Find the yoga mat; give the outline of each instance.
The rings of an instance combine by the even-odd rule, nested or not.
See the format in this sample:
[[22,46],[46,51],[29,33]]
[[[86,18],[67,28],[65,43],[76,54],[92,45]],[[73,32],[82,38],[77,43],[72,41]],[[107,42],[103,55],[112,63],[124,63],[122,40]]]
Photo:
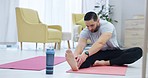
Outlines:
[[[3,64],[0,65],[0,68],[7,69],[13,69],[28,70],[36,70],[37,71],[42,70],[46,68],[46,56],[39,56],[37,57],[31,58],[18,61],[9,63]],[[65,57],[55,57],[54,60],[54,65],[60,64],[61,63],[65,61],[66,61]]]
[[68,70],[67,73],[77,73],[90,74],[97,74],[110,75],[116,75],[125,76],[127,68],[127,66],[98,66],[94,67],[84,68],[77,71]]

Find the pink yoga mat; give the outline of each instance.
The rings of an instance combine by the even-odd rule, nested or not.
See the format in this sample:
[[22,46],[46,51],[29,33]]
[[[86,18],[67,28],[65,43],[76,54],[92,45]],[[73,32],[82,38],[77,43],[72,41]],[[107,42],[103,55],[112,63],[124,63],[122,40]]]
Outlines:
[[[40,56],[36,57],[27,59],[14,62],[4,64],[0,65],[0,68],[9,69],[13,69],[28,70],[36,70],[37,71],[42,70],[46,68],[46,57],[44,56]],[[54,61],[54,65],[56,65],[65,61],[66,61],[65,57],[55,57]]]
[[94,67],[84,68],[77,71],[68,70],[67,72],[70,73],[77,73],[90,74],[97,74],[110,75],[116,75],[125,76],[127,68],[127,66],[98,66]]

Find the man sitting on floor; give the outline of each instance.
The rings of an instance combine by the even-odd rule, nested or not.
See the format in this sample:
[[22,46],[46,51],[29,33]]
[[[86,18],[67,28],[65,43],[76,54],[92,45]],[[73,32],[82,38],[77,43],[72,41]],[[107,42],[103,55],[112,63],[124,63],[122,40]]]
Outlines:
[[[142,49],[138,47],[136,47],[125,49],[120,49],[120,48],[117,42],[117,36],[116,31],[114,25],[107,21],[99,19],[96,13],[94,12],[89,12],[84,16],[84,20],[87,27],[81,31],[79,41],[78,39],[78,44],[74,53],[74,55],[71,50],[67,50],[65,55],[66,57],[66,59],[69,65],[71,66],[72,70],[76,71],[80,69],[81,68],[86,68],[92,66],[109,65],[120,65],[129,64],[133,63],[142,57]],[[90,39],[93,44],[89,50],[84,52],[83,53],[83,49],[86,47],[87,41],[87,39]]]

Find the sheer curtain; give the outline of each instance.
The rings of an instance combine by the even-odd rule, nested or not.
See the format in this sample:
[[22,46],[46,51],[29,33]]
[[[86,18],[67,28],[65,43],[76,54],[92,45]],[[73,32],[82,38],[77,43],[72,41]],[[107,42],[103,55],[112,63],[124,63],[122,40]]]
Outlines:
[[41,21],[41,22],[45,22],[45,18],[44,20],[45,14],[45,0],[20,0],[19,5],[19,7],[32,9],[38,11],[39,17]]
[[20,0],[20,5],[18,6],[22,7],[34,9],[38,11],[40,18],[40,20],[44,23],[48,24],[49,25],[60,25],[62,26],[62,30],[65,32],[71,32],[71,26],[72,28],[71,23],[72,19],[71,15],[72,17],[72,13],[81,13],[82,11],[82,0]]
[[17,41],[17,35],[16,22],[15,11],[15,7],[18,6],[19,0],[0,0],[0,11],[1,9],[0,15],[1,19],[0,17],[0,25],[1,23],[0,28],[0,44],[10,44],[18,42]]
[[46,18],[45,16],[46,20],[46,23],[51,24],[56,24],[61,25],[64,32],[66,31],[67,32],[71,32],[72,26],[71,27],[72,23],[71,25],[72,21],[72,13],[81,13],[82,11],[82,0],[46,0]]

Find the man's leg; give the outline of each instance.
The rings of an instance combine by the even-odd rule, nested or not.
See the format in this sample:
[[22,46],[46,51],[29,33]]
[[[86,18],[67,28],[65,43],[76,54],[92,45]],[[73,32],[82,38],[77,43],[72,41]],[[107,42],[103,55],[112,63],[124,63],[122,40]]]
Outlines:
[[[109,55],[110,51],[106,50],[108,51],[100,51],[93,55],[87,58],[85,62],[79,67],[82,68],[86,68],[92,66],[95,62],[96,60],[100,61],[98,60],[108,60],[109,58],[108,57],[110,54]],[[101,64],[103,64],[102,62]],[[99,64],[100,64],[100,63],[99,62]]]
[[110,65],[110,61],[109,60],[105,61],[107,60],[96,60],[94,64],[92,65],[95,66],[109,66]]
[[131,48],[124,50],[122,50],[122,53],[119,57],[115,58],[111,57],[112,59],[110,61],[110,65],[118,65],[129,64],[133,63],[142,57],[142,49],[138,47],[133,47],[135,48]]
[[79,67],[82,68],[86,68],[91,66],[95,64],[93,63],[96,63],[96,65],[117,65],[130,64],[136,61],[142,57],[142,49],[138,47],[133,47],[135,48],[131,48],[124,50],[112,50],[100,51],[93,55],[87,58],[85,62]]
[[102,51],[102,53],[100,53],[100,54],[99,57],[100,57],[100,55],[103,56],[101,55],[103,52],[105,57],[106,56],[105,58],[98,58],[97,59],[94,63],[93,66],[104,66],[111,65],[110,62],[111,59],[117,58],[123,54],[123,50],[117,49],[115,50],[108,50]]
[[74,56],[71,50],[67,50],[65,56],[68,63],[73,71],[77,71],[78,70],[78,66]]

